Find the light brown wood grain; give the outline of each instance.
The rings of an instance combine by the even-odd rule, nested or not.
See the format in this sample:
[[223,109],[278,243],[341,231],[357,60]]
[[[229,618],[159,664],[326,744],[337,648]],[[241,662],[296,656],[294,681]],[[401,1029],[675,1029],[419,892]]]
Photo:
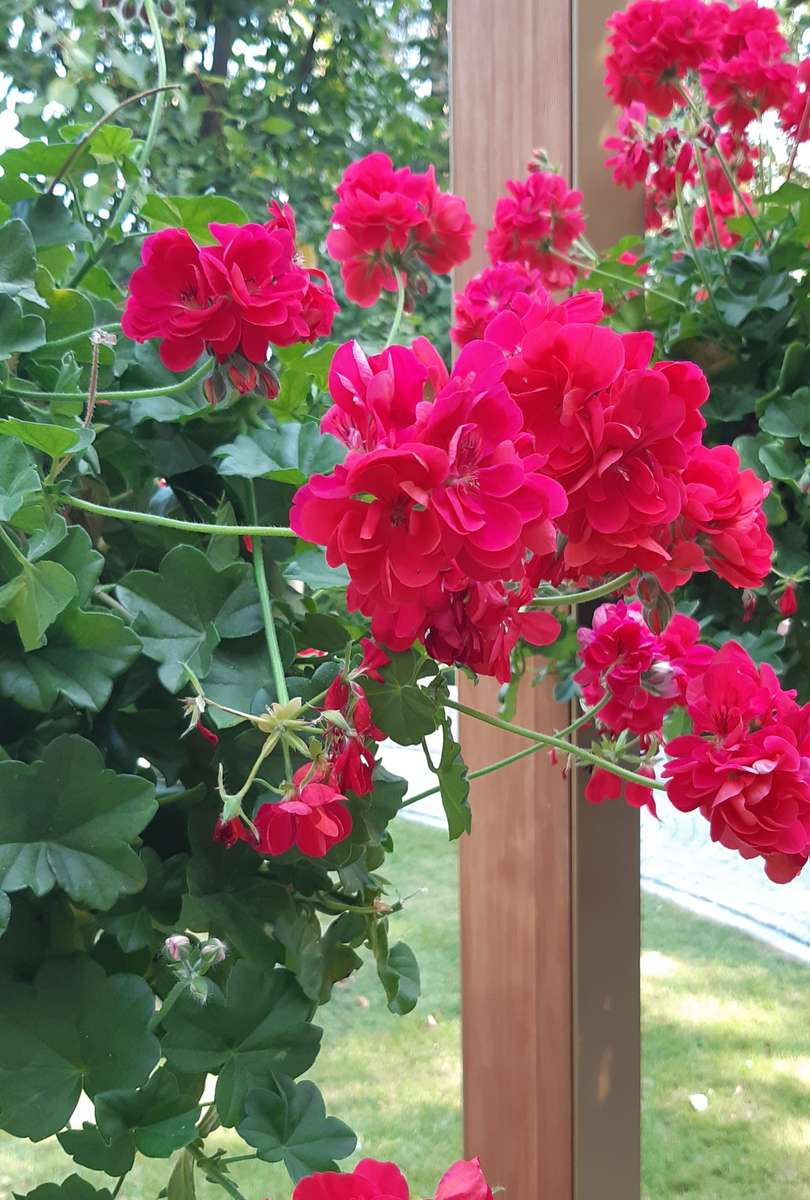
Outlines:
[[[468,1155],[479,1154],[492,1185],[505,1186],[507,1200],[630,1200],[639,1195],[638,815],[620,806],[595,809],[583,802],[581,777],[570,786],[543,752],[472,784],[473,834],[462,843],[461,870],[465,1148]],[[456,274],[456,287],[485,265],[484,236],[505,179],[524,174],[532,148],[541,146],[584,193],[591,241],[603,246],[640,225],[641,201],[616,189],[602,166],[601,142],[614,119],[601,87],[603,20],[616,5],[604,0],[453,0],[451,14],[451,113],[453,189],[465,196],[477,225],[472,258]],[[462,717],[461,745],[472,769],[519,749],[516,738]],[[543,730],[566,725],[568,708],[554,702],[550,685],[532,689],[525,680],[519,701],[517,722]],[[497,710],[496,686],[489,680],[475,688],[464,679],[461,696],[479,709]]]

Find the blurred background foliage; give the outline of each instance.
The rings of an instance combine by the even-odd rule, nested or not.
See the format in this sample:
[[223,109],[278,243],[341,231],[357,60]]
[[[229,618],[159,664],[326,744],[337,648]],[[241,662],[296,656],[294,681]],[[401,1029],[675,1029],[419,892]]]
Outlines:
[[[253,220],[261,221],[270,196],[291,200],[297,215],[300,244],[333,276],[344,311],[334,333],[338,341],[356,331],[378,345],[390,320],[389,304],[365,312],[347,304],[322,246],[338,180],[348,162],[383,147],[396,163],[423,169],[431,162],[446,186],[448,174],[447,0],[189,0],[164,0],[160,6],[170,82],[183,84],[168,104],[150,163],[150,189],[181,196],[214,193],[237,200]],[[0,0],[0,105],[7,109],[0,123],[0,146],[19,144],[24,139],[56,139],[64,124],[91,124],[125,98],[154,85],[153,42],[137,0],[74,0],[70,3]],[[85,181],[88,224],[103,228],[123,180],[113,160]],[[411,330],[429,335],[448,351],[449,278],[440,278],[411,323]],[[124,238],[106,263],[117,279],[137,256],[138,240]],[[150,99],[124,108],[115,120],[142,137]],[[147,229],[134,217],[128,232]]]

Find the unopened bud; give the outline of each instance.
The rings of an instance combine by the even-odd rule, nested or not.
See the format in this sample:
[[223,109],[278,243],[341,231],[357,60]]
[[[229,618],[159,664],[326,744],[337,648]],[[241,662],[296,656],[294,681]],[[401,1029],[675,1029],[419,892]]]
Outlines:
[[673,598],[661,585],[655,576],[646,574],[640,577],[638,585],[638,596],[641,601],[645,621],[654,633],[660,633],[668,624],[675,610]]
[[271,400],[275,399],[279,395],[280,385],[278,377],[275,371],[264,363],[257,366],[257,389],[266,399]]
[[678,676],[682,673],[665,659],[653,663],[651,667],[641,675],[641,684],[645,691],[654,696],[665,698],[672,698],[678,694]]
[[756,609],[757,601],[757,595],[752,589],[744,589],[742,593],[742,601],[743,613],[742,618],[744,623],[748,623],[753,617]]
[[211,938],[200,946],[200,952],[204,961],[211,963],[223,962],[227,955],[227,946],[223,940],[216,938]]
[[244,395],[256,390],[257,378],[257,371],[256,366],[241,355],[233,355],[227,362],[227,374],[232,385],[240,394]]
[[207,376],[203,382],[203,392],[208,403],[213,406],[224,400],[227,394],[227,385],[223,374],[219,366],[215,366],[209,376]]
[[178,962],[185,960],[188,956],[191,946],[190,939],[184,935],[171,935],[165,939],[164,946],[164,953],[171,961]]
[[187,989],[189,995],[200,1004],[205,1004],[208,998],[209,992],[209,986],[207,982],[204,978],[195,978],[189,981]]
[[798,609],[798,601],[795,588],[792,582],[788,582],[779,600],[779,612],[784,617],[789,617],[796,613]]
[[700,127],[697,133],[697,137],[705,146],[710,147],[714,145],[716,140],[716,134],[714,129],[707,123],[703,123]]
[[777,626],[777,633],[782,637],[787,637],[791,628],[791,620],[788,618],[784,618]]

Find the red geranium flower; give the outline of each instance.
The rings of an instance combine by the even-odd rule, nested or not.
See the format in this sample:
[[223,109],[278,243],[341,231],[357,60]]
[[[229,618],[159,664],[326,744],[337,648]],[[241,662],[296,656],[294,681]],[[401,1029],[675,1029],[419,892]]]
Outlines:
[[762,855],[770,864],[773,878],[790,877],[793,866],[800,870],[810,845],[810,706],[798,707],[792,692],[783,692],[771,667],[755,665],[740,645],[729,641],[715,655],[707,670],[688,685],[686,700],[695,733],[676,739],[665,747],[670,758],[664,770],[669,779],[667,791],[672,804],[681,811],[699,810],[709,821],[712,839],[747,856]]
[[472,341],[483,338],[488,326],[499,313],[510,309],[517,295],[543,298],[546,294],[539,271],[511,262],[485,268],[470,280],[463,291],[455,294],[455,320],[450,332],[451,341],[461,347]]
[[[593,768],[584,790],[585,800],[594,804],[623,799],[634,808],[646,808],[656,817],[657,813],[653,789],[641,784],[624,780],[616,774],[601,768]],[[653,770],[645,765],[637,767],[635,772],[651,779],[655,777]]]
[[788,103],[794,91],[796,79],[796,68],[793,64],[770,59],[766,56],[769,49],[765,35],[750,34],[748,38],[748,48],[728,60],[714,59],[706,63],[701,70],[700,77],[709,102],[715,107],[715,120],[722,125],[728,125],[736,133],[742,133],[751,122],[770,108],[782,108]]
[[620,113],[617,123],[617,133],[604,141],[604,149],[612,152],[605,160],[604,166],[612,171],[615,182],[630,189],[636,184],[645,182],[651,159],[650,150],[646,138],[647,111],[644,105],[636,100]]
[[487,234],[487,250],[493,264],[515,261],[538,270],[545,284],[552,289],[570,286],[576,275],[576,268],[565,260],[576,237],[584,231],[585,223],[582,208],[582,193],[571,188],[563,176],[544,170],[531,170],[527,178],[507,181],[508,194],[499,198],[496,204],[494,224]]
[[358,1163],[351,1173],[319,1172],[301,1179],[294,1189],[293,1200],[409,1200],[409,1187],[404,1177],[394,1163],[365,1159]]
[[204,352],[207,344],[228,344],[232,350],[238,342],[239,324],[226,298],[210,286],[201,267],[199,248],[187,232],[181,229],[166,229],[145,238],[141,252],[142,265],[130,278],[128,300],[122,316],[122,329],[125,335],[138,342],[160,337],[160,357],[166,367],[174,371],[182,371],[193,365]]
[[348,297],[362,307],[376,303],[382,289],[396,291],[395,268],[407,275],[425,265],[437,273],[446,273],[469,256],[473,226],[462,198],[439,191],[432,166],[426,173],[416,173],[405,167],[395,170],[390,157],[377,151],[348,166],[337,189],[339,199],[333,210],[332,229],[327,238],[327,247],[331,256],[341,264],[341,275]]
[[351,814],[346,806],[347,800],[332,784],[325,782],[311,764],[304,764],[293,775],[294,790],[281,801],[261,804],[253,819],[259,838],[256,844],[248,834],[242,834],[258,852],[274,856],[285,853],[295,845],[304,854],[310,857],[323,857],[334,846],[349,836],[352,828]]
[[727,11],[725,5],[704,3],[700,0],[635,0],[625,11],[614,13],[608,20],[610,52],[606,60],[606,88],[613,101],[622,107],[638,100],[659,117],[666,117],[674,105],[684,104],[677,86],[688,70],[698,68],[716,47],[721,18],[720,10]]

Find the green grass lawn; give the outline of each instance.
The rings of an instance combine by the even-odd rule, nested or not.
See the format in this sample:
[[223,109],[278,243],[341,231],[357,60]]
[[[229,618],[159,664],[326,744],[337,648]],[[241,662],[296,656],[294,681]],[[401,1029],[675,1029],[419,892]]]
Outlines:
[[[701,921],[653,897],[645,897],[642,972],[644,1031],[643,1197],[647,1200],[807,1200],[810,1191],[810,972],[735,932]],[[392,934],[409,942],[417,952],[423,971],[423,1001],[412,1015],[398,1019],[386,1011],[374,973],[368,965],[321,1010],[325,1049],[312,1075],[324,1092],[329,1110],[346,1119],[360,1135],[358,1154],[398,1160],[408,1171],[414,1197],[431,1195],[440,1172],[461,1153],[458,944],[455,851],[439,832],[405,823],[395,832],[398,852],[390,861],[389,877],[404,895],[425,887],[392,922]],[[73,1166],[53,1139],[35,1146],[0,1136],[0,1200],[69,1174]],[[291,1188],[282,1169],[249,1162],[234,1167],[234,1177],[249,1200],[288,1200]],[[154,1161],[136,1167],[121,1194],[121,1200],[154,1200],[167,1178],[166,1162]],[[697,1092],[708,1096],[708,1110],[697,1113],[688,1098]],[[219,1188],[200,1184],[197,1200],[223,1197]],[[80,1171],[100,1187],[110,1183],[105,1176]],[[237,1139],[225,1136],[220,1143],[236,1150]]]

